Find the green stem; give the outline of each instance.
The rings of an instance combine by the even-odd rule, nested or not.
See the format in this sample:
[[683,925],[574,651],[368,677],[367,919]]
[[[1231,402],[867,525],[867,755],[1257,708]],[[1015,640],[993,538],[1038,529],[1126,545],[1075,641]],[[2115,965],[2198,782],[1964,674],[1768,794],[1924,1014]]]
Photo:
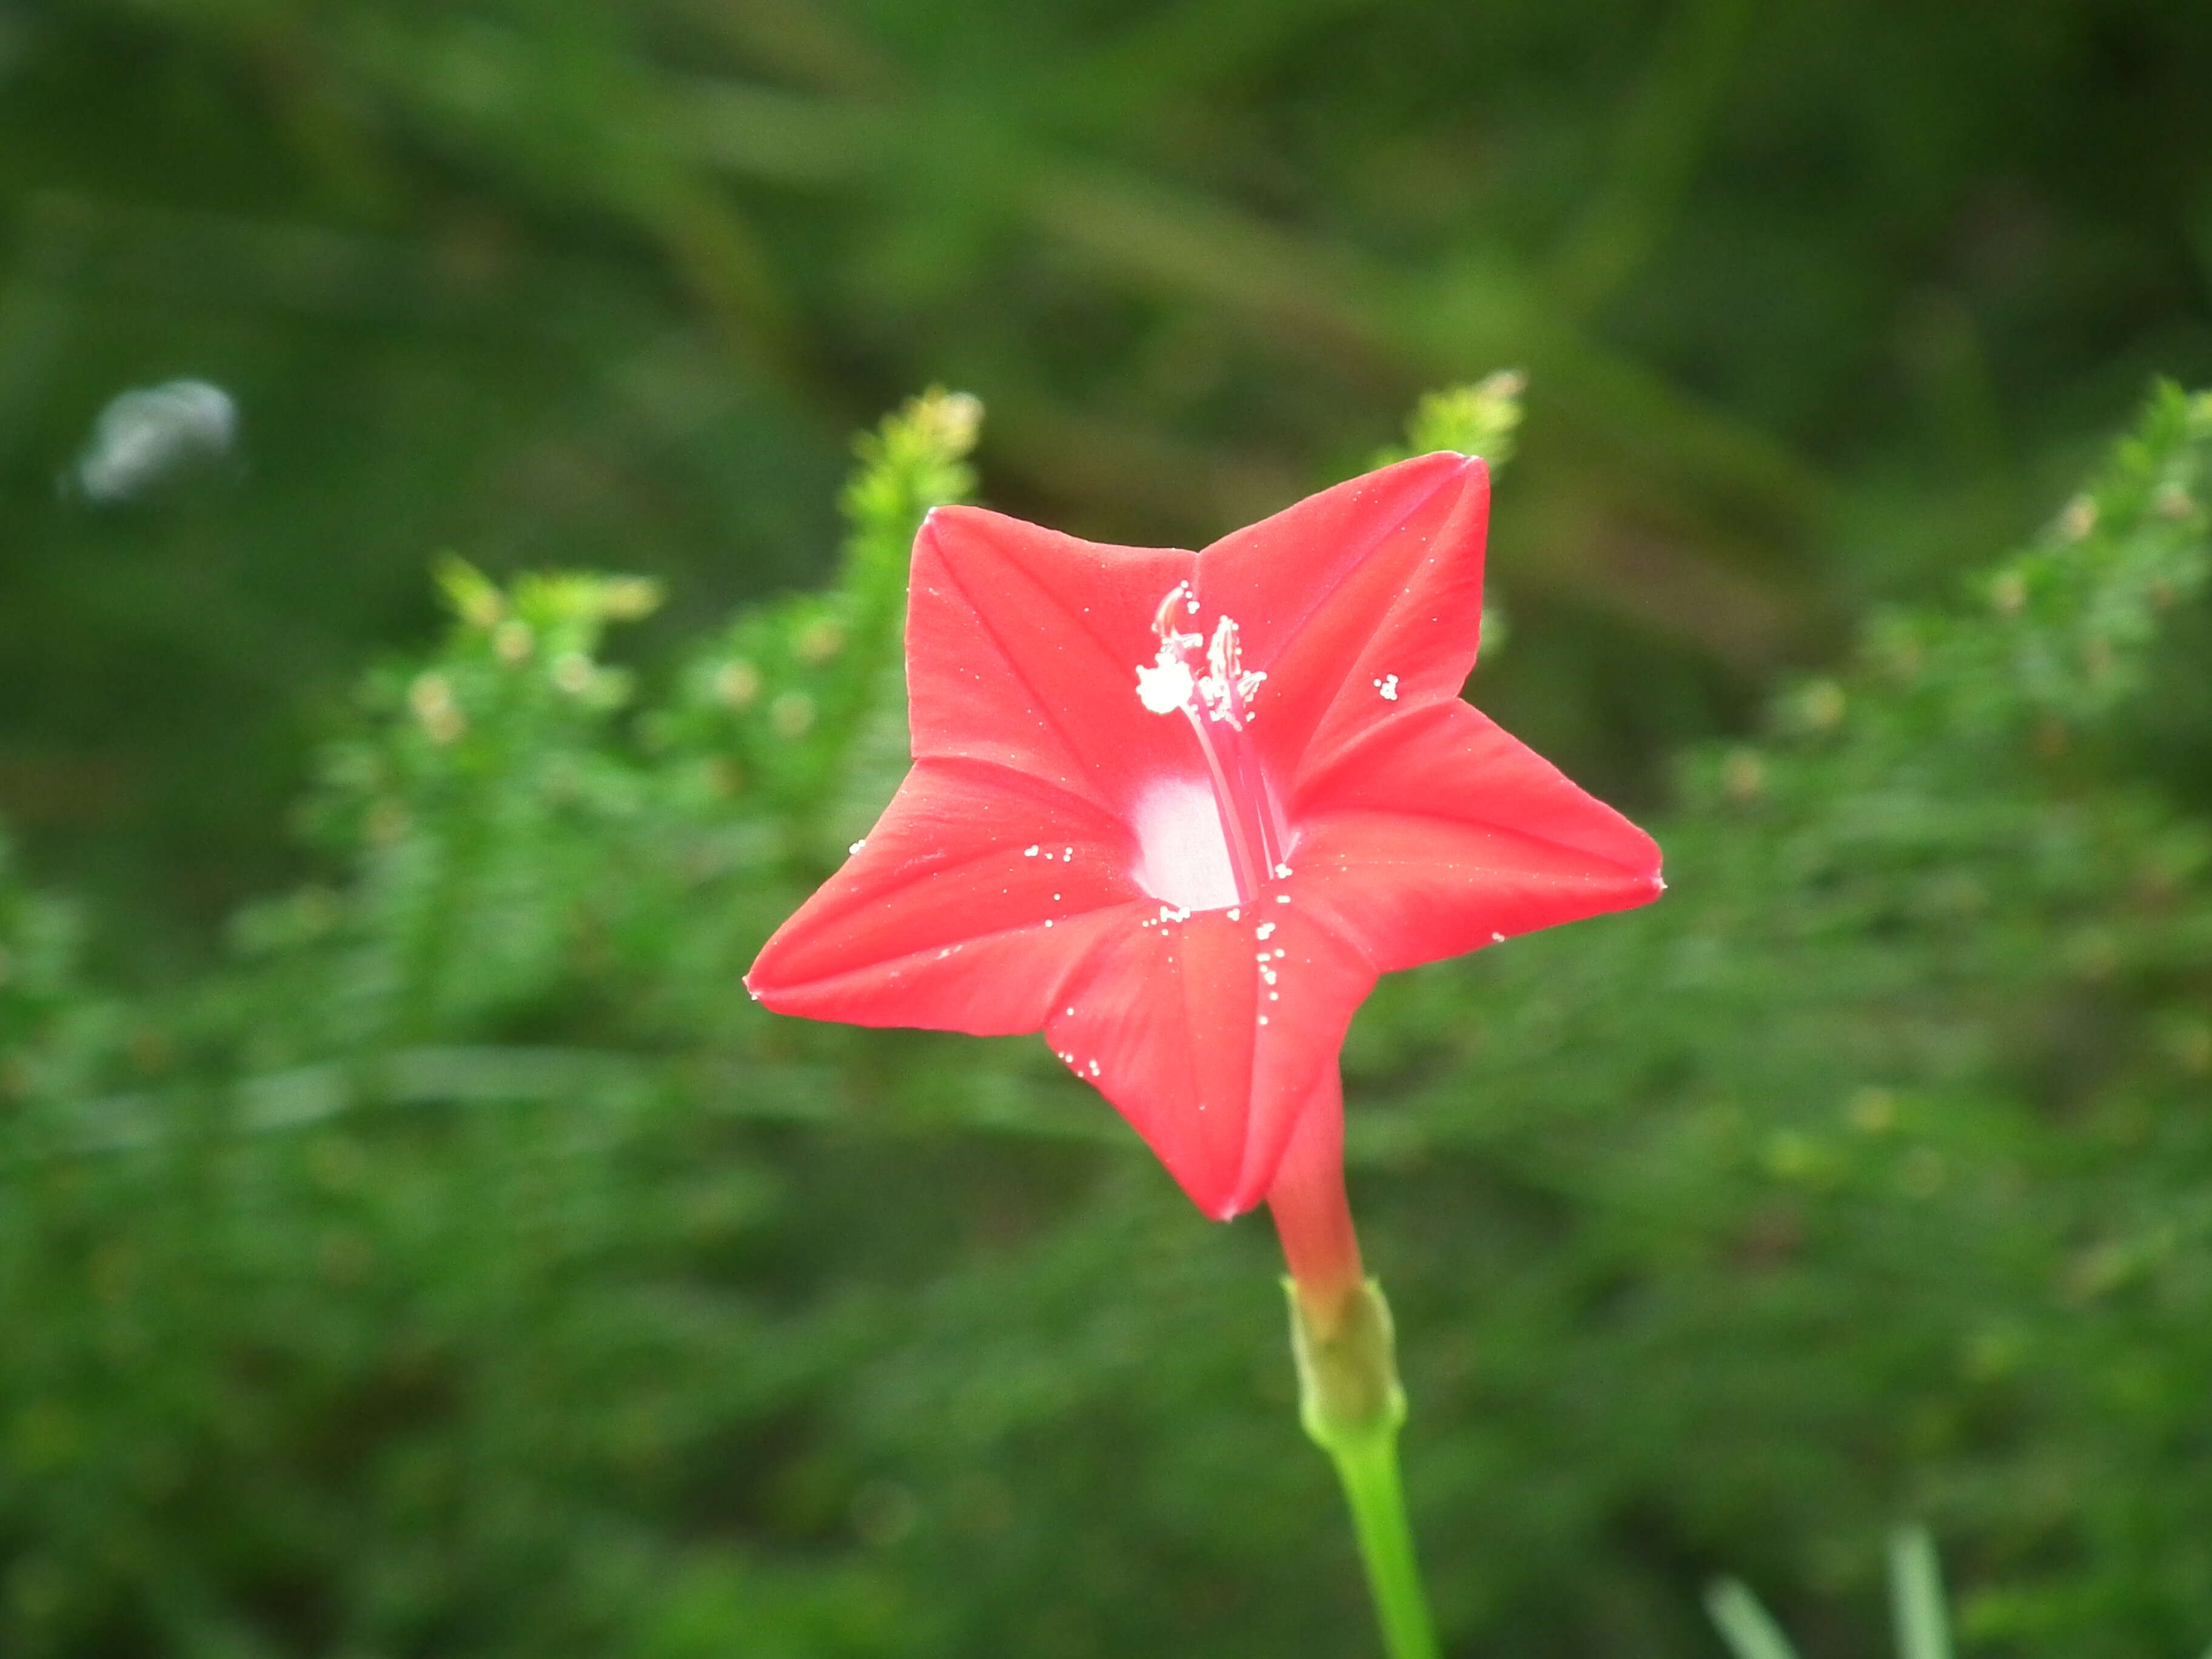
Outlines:
[[1301,1384],[1301,1421],[1309,1437],[1329,1454],[1343,1484],[1389,1659],[1437,1659],[1439,1650],[1417,1563],[1396,1457],[1396,1436],[1407,1409],[1395,1370],[1394,1335],[1388,1307],[1378,1285],[1368,1279],[1328,1306],[1310,1306],[1293,1282],[1285,1281],[1291,1309],[1292,1345]]
[[1387,1653],[1394,1659],[1437,1659],[1438,1650],[1416,1558],[1401,1484],[1394,1432],[1376,1437],[1362,1446],[1328,1447],[1345,1488]]

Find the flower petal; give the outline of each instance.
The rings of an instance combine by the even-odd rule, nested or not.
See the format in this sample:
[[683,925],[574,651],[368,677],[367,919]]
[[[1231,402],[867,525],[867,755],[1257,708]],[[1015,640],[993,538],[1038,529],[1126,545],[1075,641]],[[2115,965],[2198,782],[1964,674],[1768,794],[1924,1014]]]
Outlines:
[[1472,951],[1506,937],[1650,901],[1662,890],[1658,847],[1627,819],[1590,796],[1472,707],[1454,700],[1394,717],[1336,756],[1331,769],[1310,779],[1298,807],[1292,890],[1324,908],[1383,972]]
[[970,763],[917,763],[859,851],[770,938],[745,980],[755,997],[778,1012],[876,1026],[905,1025],[994,1036],[1036,1030],[1101,938],[1134,927],[1148,904],[1127,874],[1134,855],[1127,830],[1092,805],[1020,775]]
[[1153,620],[1164,595],[1194,573],[1194,554],[1088,543],[981,509],[951,506],[933,510],[917,537],[913,557],[907,645],[913,751],[917,759],[982,759],[1048,781],[1109,811],[1125,811],[1146,777],[1188,770],[1195,763],[1180,724],[1145,710],[1137,696],[1136,670],[1154,659]]
[[1206,610],[1236,618],[1247,665],[1268,675],[1254,700],[1253,736],[1279,784],[1295,791],[1298,779],[1376,721],[1431,702],[1457,698],[1475,659],[1489,491],[1487,470],[1480,459],[1440,453],[1415,458],[1333,488],[1212,544],[1199,556],[1199,590]]
[[1094,1083],[1127,1118],[1203,1212],[1225,1220],[1263,1199],[1301,1109],[1334,1066],[1351,1016],[1376,979],[1368,960],[1307,908],[1267,904],[1162,917],[1107,934],[1084,972],[1070,981],[1044,1027],[1048,1042],[1077,1074]]

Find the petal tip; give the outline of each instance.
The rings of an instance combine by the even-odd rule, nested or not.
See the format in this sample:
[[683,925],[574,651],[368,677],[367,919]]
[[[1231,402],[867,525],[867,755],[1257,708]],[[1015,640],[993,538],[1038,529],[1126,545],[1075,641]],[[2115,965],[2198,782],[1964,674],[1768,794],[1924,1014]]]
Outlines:
[[1249,1155],[1252,1148],[1246,1147],[1247,1157],[1233,1180],[1198,1184],[1185,1179],[1182,1172],[1176,1172],[1176,1179],[1199,1211],[1209,1220],[1226,1224],[1265,1205],[1279,1169],[1283,1148],[1276,1146],[1273,1156],[1255,1167]]
[[1479,454],[1451,449],[1437,449],[1411,456],[1378,470],[1384,472],[1403,469],[1408,471],[1462,472],[1477,475],[1486,481],[1489,470],[1486,461]]
[[763,984],[760,962],[757,959],[753,968],[742,975],[740,981],[750,1001],[765,1004],[771,989]]
[[969,521],[988,520],[1000,516],[967,503],[936,503],[926,512],[916,528],[915,546],[940,542],[949,528],[956,528]]
[[1451,449],[1430,452],[1432,458],[1448,460],[1456,464],[1455,470],[1479,476],[1486,480],[1489,470],[1486,459],[1478,453]]

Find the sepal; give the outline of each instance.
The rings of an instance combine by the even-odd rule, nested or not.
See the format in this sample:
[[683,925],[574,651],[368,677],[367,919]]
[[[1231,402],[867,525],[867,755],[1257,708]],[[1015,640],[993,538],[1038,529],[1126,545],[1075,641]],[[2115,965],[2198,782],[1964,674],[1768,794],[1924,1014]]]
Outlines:
[[1334,1455],[1379,1441],[1391,1442],[1406,1418],[1407,1403],[1395,1364],[1394,1322],[1379,1282],[1368,1278],[1328,1306],[1302,1296],[1296,1282],[1285,1277],[1283,1283],[1290,1305],[1292,1348],[1299,1382],[1301,1423],[1309,1437]]

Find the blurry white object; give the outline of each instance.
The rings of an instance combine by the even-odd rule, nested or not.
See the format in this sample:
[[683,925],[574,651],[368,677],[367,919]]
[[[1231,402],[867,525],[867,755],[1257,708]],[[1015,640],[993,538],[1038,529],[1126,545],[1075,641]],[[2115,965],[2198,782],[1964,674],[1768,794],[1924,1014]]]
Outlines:
[[232,398],[219,386],[198,380],[180,380],[118,394],[100,411],[88,445],[75,465],[75,480],[87,499],[97,502],[115,502],[134,498],[179,475],[223,459],[231,453],[237,437],[237,409]]

